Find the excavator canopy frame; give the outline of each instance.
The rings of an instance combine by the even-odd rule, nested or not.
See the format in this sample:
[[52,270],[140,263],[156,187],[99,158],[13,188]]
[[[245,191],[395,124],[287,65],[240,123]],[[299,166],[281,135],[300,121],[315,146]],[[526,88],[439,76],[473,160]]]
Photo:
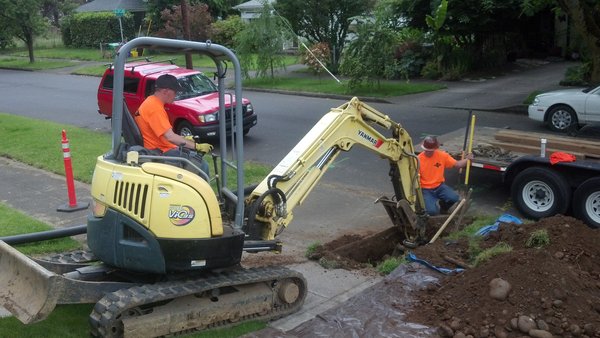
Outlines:
[[[122,123],[124,107],[123,102],[125,66],[128,56],[132,50],[140,48],[151,50],[182,53],[196,53],[210,57],[215,63],[217,70],[219,97],[219,130],[220,172],[222,185],[220,193],[236,205],[234,227],[238,229],[242,228],[244,209],[243,197],[244,193],[244,179],[243,164],[244,160],[243,143],[243,137],[235,137],[235,146],[232,152],[232,160],[228,159],[228,152],[226,134],[225,93],[226,89],[224,82],[227,68],[224,61],[229,61],[233,64],[234,78],[234,92],[236,99],[235,105],[234,130],[235,135],[243,135],[243,126],[241,68],[238,58],[231,50],[221,45],[205,42],[200,42],[148,37],[141,37],[132,40],[120,47],[113,64],[114,68],[113,98],[112,107],[112,156],[115,157],[122,145]],[[227,167],[233,168],[236,172],[236,193],[227,187]]]

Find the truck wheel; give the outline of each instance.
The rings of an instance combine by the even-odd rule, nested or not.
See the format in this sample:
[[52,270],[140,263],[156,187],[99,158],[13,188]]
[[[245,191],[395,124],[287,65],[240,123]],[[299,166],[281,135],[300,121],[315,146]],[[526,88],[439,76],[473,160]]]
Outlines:
[[573,109],[565,105],[559,105],[552,108],[549,112],[547,121],[550,129],[554,131],[561,132],[566,132],[577,127],[577,117]]
[[189,122],[185,121],[182,121],[177,124],[177,129],[174,131],[178,134],[182,136],[192,136],[194,135],[193,131],[193,127]]
[[565,179],[559,174],[550,169],[542,167],[534,167],[524,170],[515,177],[511,187],[511,193],[513,201],[518,209],[528,218],[538,219],[555,215],[556,214],[563,214],[567,211],[571,197],[571,191]]
[[573,211],[575,216],[594,228],[600,228],[600,178],[591,178],[580,185],[575,191],[573,199]]

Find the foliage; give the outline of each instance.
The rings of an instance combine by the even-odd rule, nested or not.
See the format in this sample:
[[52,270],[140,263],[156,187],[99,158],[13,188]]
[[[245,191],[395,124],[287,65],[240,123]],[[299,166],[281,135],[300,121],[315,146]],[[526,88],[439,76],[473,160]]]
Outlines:
[[[100,43],[121,42],[121,33],[118,18],[113,12],[85,12],[83,13],[77,13],[64,19],[61,24],[63,35],[63,42],[66,46],[79,47],[91,47],[98,48]],[[123,35],[125,40],[133,38],[136,36],[133,17],[132,13],[126,13],[121,19],[121,23],[123,27]]]
[[[206,4],[199,3],[188,6],[190,31],[190,35],[189,39],[193,41],[205,41],[210,38],[211,33],[210,31],[212,19]],[[181,38],[188,39],[184,35],[181,7],[180,5],[175,5],[162,11],[161,12],[161,19],[164,24],[163,28],[158,31],[156,35],[167,38]]]
[[349,45],[344,54],[343,61],[340,68],[342,74],[350,77],[349,86],[351,90],[357,88],[366,82],[366,86],[372,86],[381,79],[392,79],[398,72],[398,64],[395,58],[395,49],[399,39],[393,30],[381,25],[366,22],[357,26],[357,37]]
[[548,233],[546,229],[540,229],[531,233],[529,237],[526,242],[526,247],[531,248],[541,248],[550,244],[550,239]]
[[13,36],[8,29],[6,29],[2,27],[4,25],[0,24],[0,50],[10,49],[15,47],[15,44],[13,40]]
[[424,47],[425,39],[423,31],[419,29],[407,28],[403,28],[398,31],[399,43],[395,51],[395,57],[398,62],[399,75],[407,79],[416,77],[420,75],[421,71],[425,64],[431,53],[428,49]]
[[233,15],[224,20],[215,21],[212,25],[212,34],[211,38],[212,42],[226,46],[231,47],[234,45],[234,38],[237,34],[243,30],[244,25],[239,15]]
[[393,258],[389,258],[378,264],[376,268],[381,274],[386,275],[390,274],[393,271],[399,266],[406,263],[407,262],[405,257],[391,257]]
[[586,86],[591,85],[591,70],[592,64],[589,60],[579,65],[568,67],[565,73],[565,79],[560,82],[560,85],[565,86]]
[[240,60],[244,75],[244,77],[249,78],[249,69],[256,69],[256,77],[259,78],[269,77],[274,78],[276,68],[285,68],[284,57],[281,52],[284,42],[290,38],[289,34],[286,30],[284,21],[281,17],[273,15],[270,6],[265,5],[262,10],[260,16],[249,23],[245,25],[244,29],[235,36],[234,41],[235,48]]
[[558,7],[564,13],[570,17],[569,21],[582,40],[585,49],[582,51],[583,60],[590,63],[590,81],[593,83],[600,83],[600,1],[594,0],[520,0],[522,5],[523,13],[528,15],[532,15],[551,6]]
[[319,75],[324,71],[323,67],[321,63],[323,63],[329,60],[331,52],[327,43],[320,42],[315,44],[311,46],[309,51],[303,51],[301,59],[302,64],[307,65],[310,71],[314,74]]
[[42,7],[41,12],[43,16],[49,20],[54,27],[60,27],[60,19],[65,16],[72,14],[77,6],[73,0],[42,0]]
[[[147,1],[146,19],[151,25],[154,32],[163,28],[165,23],[161,17],[161,13],[166,9],[169,9],[176,5],[180,5],[182,0],[154,0],[150,1]],[[189,0],[189,5],[193,5],[206,4],[213,19],[224,18],[232,14],[240,14],[231,7],[240,4],[244,0]]]
[[347,0],[343,1],[335,0],[309,0],[305,1],[289,0],[278,0],[275,4],[275,8],[279,14],[286,18],[296,34],[305,38],[312,43],[318,43],[323,42],[328,44],[331,51],[331,55],[328,65],[333,72],[336,72],[340,62],[340,58],[346,42],[349,28],[353,18],[360,15],[366,14],[373,6],[374,1],[370,0]]
[[41,0],[23,0],[19,1],[5,0],[0,0],[0,30],[4,32],[3,35],[7,37],[15,37],[23,41],[28,48],[30,64],[35,61],[33,48],[34,38],[44,32],[47,28],[46,22],[41,15]]

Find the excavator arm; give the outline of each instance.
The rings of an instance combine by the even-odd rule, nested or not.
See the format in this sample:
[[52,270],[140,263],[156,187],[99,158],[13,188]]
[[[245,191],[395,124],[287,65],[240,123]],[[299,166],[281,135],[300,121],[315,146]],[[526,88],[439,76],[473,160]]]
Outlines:
[[[394,223],[405,222],[412,223],[403,225],[422,229],[422,224],[415,224],[424,218],[424,204],[418,174],[418,160],[414,152],[412,140],[404,128],[385,115],[354,97],[352,100],[328,112],[321,119],[283,159],[246,199],[246,218],[245,231],[250,238],[255,239],[273,240],[292,220],[294,208],[302,203],[320,180],[331,164],[342,151],[349,151],[357,144],[376,153],[383,159],[388,159],[390,166],[390,173],[396,199],[391,200],[384,197],[380,199]],[[392,137],[386,137],[379,130],[391,132]]]

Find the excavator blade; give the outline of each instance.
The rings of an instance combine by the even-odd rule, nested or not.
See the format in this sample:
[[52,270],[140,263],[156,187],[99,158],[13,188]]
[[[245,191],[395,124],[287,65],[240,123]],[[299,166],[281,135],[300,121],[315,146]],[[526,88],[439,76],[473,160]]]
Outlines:
[[12,247],[4,242],[0,240],[0,305],[4,307],[25,324],[36,322],[45,319],[55,307],[60,293],[58,290],[60,287],[60,277],[46,269]]

